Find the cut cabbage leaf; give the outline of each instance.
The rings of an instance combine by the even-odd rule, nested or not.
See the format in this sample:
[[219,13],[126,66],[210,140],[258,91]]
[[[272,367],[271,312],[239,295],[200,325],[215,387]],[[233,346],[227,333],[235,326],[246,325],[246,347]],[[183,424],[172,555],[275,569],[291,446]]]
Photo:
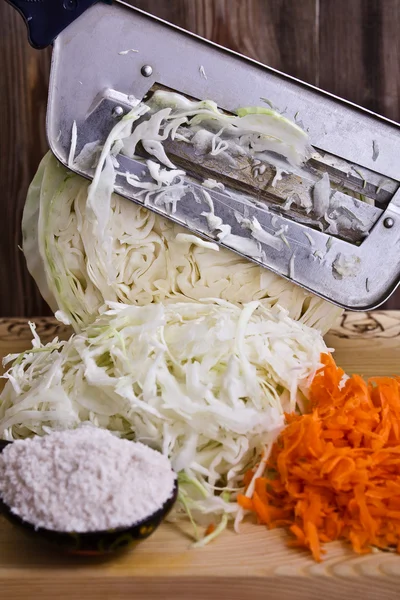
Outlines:
[[182,125],[186,125],[184,131],[193,135],[191,142],[201,153],[210,152],[213,156],[232,148],[243,151],[255,157],[257,153],[272,152],[280,154],[293,165],[297,166],[303,164],[310,155],[311,149],[308,140],[308,136],[298,125],[284,117],[274,110],[261,107],[253,107],[239,108],[234,115],[222,112],[214,102],[209,100],[201,101],[192,101],[177,93],[160,90],[156,90],[147,103],[153,113],[149,121],[139,125],[137,129],[141,128],[140,132],[133,136],[134,144],[134,149],[138,140],[142,137],[152,121],[157,119],[157,125],[161,128],[163,118],[171,122],[165,127],[163,136],[152,130],[153,139],[166,139],[171,128],[175,131]]
[[267,109],[263,107],[248,107],[237,109],[238,118],[233,121],[240,127],[262,133],[270,137],[275,137],[287,143],[297,144],[296,143],[304,144],[304,150],[308,144],[308,136],[306,132],[293,122],[286,118],[276,111],[271,109]]
[[224,501],[223,491],[234,492],[241,489],[243,474],[258,462],[265,445],[273,441],[283,426],[285,411],[291,411],[307,397],[309,384],[320,364],[320,353],[328,351],[319,332],[293,320],[281,308],[268,309],[256,301],[241,307],[215,298],[201,303],[153,304],[141,307],[112,303],[83,333],[74,335],[66,342],[56,340],[43,346],[33,328],[33,348],[21,354],[7,357],[5,362],[13,362],[5,377],[8,381],[0,398],[0,437],[10,440],[39,435],[89,422],[122,436],[140,441],[168,455],[175,469],[182,473],[180,488],[186,506],[197,519],[223,513],[235,513],[238,505]]
[[[56,160],[49,152],[41,161],[37,171],[29,187],[22,217],[22,240],[23,250],[28,270],[35,281],[43,298],[55,314],[58,308],[57,300],[54,293],[51,288],[52,286],[52,279],[51,275],[47,273],[47,263],[41,243],[44,238],[43,233],[44,229],[43,224],[44,194],[42,191],[45,170],[53,157],[54,164],[58,164]],[[60,166],[59,179],[54,170],[53,175],[53,188],[52,192],[54,195],[66,174],[66,170]],[[42,211],[42,219],[39,218]]]

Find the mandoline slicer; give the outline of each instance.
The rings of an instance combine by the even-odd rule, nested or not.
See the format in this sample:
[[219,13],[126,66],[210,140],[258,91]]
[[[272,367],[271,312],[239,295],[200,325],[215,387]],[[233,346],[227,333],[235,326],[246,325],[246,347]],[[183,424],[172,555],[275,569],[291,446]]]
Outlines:
[[[354,310],[372,309],[385,301],[400,283],[400,128],[398,124],[203,39],[116,0],[112,4],[90,0],[44,0],[37,2],[9,0],[27,20],[31,44],[39,49],[53,42],[53,49],[47,117],[47,134],[50,147],[57,159],[67,166],[71,143],[71,129],[76,120],[78,135],[77,154],[88,141],[104,140],[118,119],[132,108],[132,97],[143,99],[156,88],[168,88],[194,99],[213,99],[222,110],[232,113],[240,106],[260,106],[265,98],[288,118],[297,121],[308,133],[314,152],[304,167],[297,171],[290,168],[278,183],[270,185],[277,169],[267,160],[247,161],[233,171],[217,161],[195,155],[187,144],[168,143],[164,147],[174,163],[186,170],[194,189],[209,177],[224,183],[226,190],[208,189],[214,204],[215,214],[231,227],[235,244],[217,240],[201,213],[209,209],[192,193],[188,193],[177,205],[175,214],[151,203],[148,208],[190,229],[207,240],[215,241],[332,302]],[[242,226],[238,215],[251,220],[254,216],[266,232],[277,235],[278,230],[285,232],[284,243],[278,249],[259,243],[259,253],[245,251],[252,232]],[[301,198],[310,199],[315,184],[326,171],[329,175],[330,187],[329,211],[322,220],[303,208]],[[144,163],[119,155],[118,160],[123,170],[143,177]],[[120,177],[118,192],[137,203],[126,180]],[[75,169],[83,176],[91,178],[94,171]]]

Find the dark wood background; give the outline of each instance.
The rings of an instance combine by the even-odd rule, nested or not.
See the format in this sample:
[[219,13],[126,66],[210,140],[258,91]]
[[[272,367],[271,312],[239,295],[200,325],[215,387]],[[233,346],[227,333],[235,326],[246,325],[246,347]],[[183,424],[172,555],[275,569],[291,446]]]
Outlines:
[[[400,0],[133,0],[131,4],[200,35],[350,100],[400,122]],[[4,0],[0,0],[0,188],[2,207],[2,218],[0,222],[0,275],[1,279],[0,316],[41,316],[49,313],[25,267],[23,255],[18,247],[20,243],[20,224],[27,188],[47,147],[44,128],[50,56],[50,50],[36,51],[29,46],[22,18]],[[400,308],[400,292],[387,303],[386,308]]]

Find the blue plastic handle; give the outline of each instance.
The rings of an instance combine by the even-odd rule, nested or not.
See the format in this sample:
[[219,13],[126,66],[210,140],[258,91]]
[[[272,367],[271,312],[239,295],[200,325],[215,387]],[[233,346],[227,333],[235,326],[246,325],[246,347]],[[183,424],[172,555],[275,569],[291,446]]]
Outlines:
[[[91,6],[100,0],[7,0],[8,3],[15,7],[25,20],[27,26],[29,42],[35,49],[41,49],[49,46],[60,33],[77,18]],[[102,0],[110,4],[111,0]]]

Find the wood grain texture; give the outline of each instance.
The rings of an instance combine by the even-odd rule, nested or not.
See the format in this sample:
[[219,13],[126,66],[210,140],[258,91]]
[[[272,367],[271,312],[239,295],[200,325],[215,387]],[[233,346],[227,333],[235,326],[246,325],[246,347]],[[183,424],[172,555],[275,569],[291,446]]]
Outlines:
[[[400,42],[398,33],[400,22],[400,0],[319,0],[319,60],[320,64],[317,85],[326,90],[343,97],[373,111],[396,121],[400,121]],[[400,307],[400,290],[381,308],[392,309]]]
[[[315,563],[307,552],[287,548],[288,536],[283,530],[269,531],[250,522],[245,523],[239,536],[229,529],[205,549],[190,549],[189,529],[182,525],[165,524],[136,549],[107,560],[68,557],[41,546],[0,517],[0,586],[2,598],[13,600],[81,600],[121,600],[125,598],[155,600],[161,597],[173,600],[228,598],[232,600],[322,600],[398,600],[400,585],[400,555],[379,552],[358,557],[345,545],[338,543],[329,544],[322,564]],[[326,340],[337,349],[336,360],[345,370],[361,372],[366,376],[400,374],[400,311],[387,312],[379,311],[371,313],[346,314]],[[29,346],[31,335],[24,319],[0,319],[0,355],[21,351]],[[68,336],[68,329],[53,319],[37,319],[37,331],[45,342],[57,335]]]
[[23,255],[19,248],[21,243],[20,226],[27,189],[41,158],[47,149],[45,130],[46,99],[50,64],[50,50],[39,52],[32,49],[27,42],[26,28],[20,16],[4,0],[0,5],[0,180],[2,212],[0,224],[0,275],[2,282],[2,291],[0,297],[0,315],[50,314],[49,310],[39,294],[34,283],[28,273]]
[[172,2],[165,2],[161,0],[129,0],[130,4],[200,35],[226,47],[312,83],[316,82],[317,66],[316,4],[315,0],[178,0]]
[[400,77],[398,68],[400,55],[400,41],[397,33],[400,25],[400,0],[332,0],[320,0],[320,14],[319,43],[321,68],[318,83],[322,88],[344,97],[373,111],[398,121],[400,116]]
[[[396,120],[400,120],[400,89],[399,48],[400,0],[271,0],[131,0],[131,4],[196,33],[306,81],[315,84]],[[0,5],[0,185],[3,207],[3,217],[0,223],[0,271],[3,287],[0,297],[0,316],[44,315],[50,313],[27,272],[22,254],[19,250],[21,216],[27,188],[47,147],[44,129],[50,51],[34,51],[28,44],[24,25],[18,14],[3,0]],[[387,306],[400,308],[400,291]]]

